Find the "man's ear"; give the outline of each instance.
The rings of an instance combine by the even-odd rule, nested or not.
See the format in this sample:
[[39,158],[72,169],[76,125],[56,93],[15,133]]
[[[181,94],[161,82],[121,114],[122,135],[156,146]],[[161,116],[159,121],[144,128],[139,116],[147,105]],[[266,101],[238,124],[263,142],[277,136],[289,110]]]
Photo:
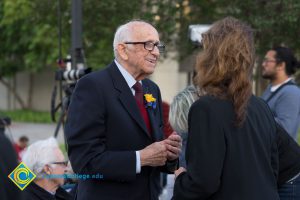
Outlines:
[[122,60],[128,60],[127,48],[126,48],[125,44],[118,44],[117,49],[117,51],[119,55]]
[[281,62],[277,64],[277,69],[281,71],[285,71],[286,65],[286,63],[285,62]]

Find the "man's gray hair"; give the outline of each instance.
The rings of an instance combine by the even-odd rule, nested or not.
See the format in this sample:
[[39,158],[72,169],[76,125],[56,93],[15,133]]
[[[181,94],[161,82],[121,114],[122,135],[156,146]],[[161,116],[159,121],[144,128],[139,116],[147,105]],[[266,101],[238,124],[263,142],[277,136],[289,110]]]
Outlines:
[[115,33],[113,44],[113,49],[115,58],[117,58],[118,54],[117,56],[117,48],[118,44],[119,44],[126,41],[126,40],[130,41],[130,34],[131,36],[129,29],[128,23],[120,26],[119,26]]
[[148,24],[152,26],[151,24],[145,21],[137,19],[133,20],[132,20],[118,27],[116,31],[114,36],[113,47],[114,55],[116,59],[118,56],[117,50],[118,44],[119,44],[126,41],[131,41],[132,43],[132,32],[133,34],[132,27],[133,23],[141,23]]
[[46,164],[51,164],[49,163],[54,162],[57,160],[57,156],[55,152],[55,150],[59,148],[58,144],[55,138],[51,137],[49,138],[44,140],[40,140],[30,145],[25,152],[22,157],[22,161],[34,172],[37,177],[40,177],[44,174],[43,169]]
[[188,131],[188,116],[189,110],[192,104],[199,98],[197,89],[193,86],[192,85],[187,87],[182,91],[180,92],[174,97],[172,102],[170,106],[169,117],[169,122],[171,126],[177,133],[182,134],[187,133]]

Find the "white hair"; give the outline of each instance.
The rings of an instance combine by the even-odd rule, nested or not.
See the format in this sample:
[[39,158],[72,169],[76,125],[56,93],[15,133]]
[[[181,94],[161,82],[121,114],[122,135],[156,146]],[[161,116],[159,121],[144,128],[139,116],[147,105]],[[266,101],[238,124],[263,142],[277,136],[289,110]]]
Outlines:
[[30,145],[25,152],[22,157],[22,160],[26,165],[28,167],[39,177],[44,173],[43,170],[44,166],[51,163],[56,161],[57,157],[55,150],[59,148],[58,144],[55,138],[51,137],[49,138],[44,140],[40,140]]
[[130,40],[130,33],[128,23],[120,26],[119,26],[115,33],[113,44],[114,55],[116,59],[118,55],[117,52],[117,48],[118,44],[119,44],[126,41],[126,40]]
[[184,90],[180,92],[174,97],[172,102],[170,106],[169,117],[169,122],[171,126],[176,132],[180,134],[187,133],[188,131],[188,116],[189,110],[191,106],[198,98],[198,94],[197,89],[193,86],[189,86],[184,89]]
[[137,20],[132,20],[118,27],[115,33],[114,38],[113,45],[114,55],[116,59],[118,57],[117,48],[118,44],[119,44],[126,41],[130,41],[132,40],[133,30],[132,32],[133,27],[132,26],[137,23],[147,24],[151,26],[152,26],[151,24],[145,21],[136,19]]

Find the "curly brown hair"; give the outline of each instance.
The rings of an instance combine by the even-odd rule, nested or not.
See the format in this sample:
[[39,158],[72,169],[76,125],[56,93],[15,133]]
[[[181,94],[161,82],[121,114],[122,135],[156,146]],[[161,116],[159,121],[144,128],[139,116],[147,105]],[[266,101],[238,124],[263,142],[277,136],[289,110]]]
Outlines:
[[249,99],[252,94],[252,70],[254,65],[255,55],[253,33],[253,31],[251,27],[232,17],[227,17],[214,23],[210,29],[202,35],[202,40],[203,50],[198,56],[196,68],[197,73],[194,82],[208,94],[223,99],[227,99],[232,101],[236,117],[236,125],[239,126],[244,122],[246,115],[246,109]]

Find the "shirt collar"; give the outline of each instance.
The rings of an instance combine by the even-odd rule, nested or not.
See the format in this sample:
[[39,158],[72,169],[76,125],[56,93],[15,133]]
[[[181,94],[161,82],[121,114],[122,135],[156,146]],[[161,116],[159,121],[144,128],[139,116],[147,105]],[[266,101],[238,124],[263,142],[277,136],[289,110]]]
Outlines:
[[[130,89],[131,88],[132,88],[133,85],[137,82],[131,74],[119,63],[118,63],[116,59],[114,61],[120,71],[122,75],[126,81]],[[141,83],[142,85],[142,81],[138,81]]]
[[270,90],[271,92],[275,92],[280,86],[286,83],[292,79],[293,78],[288,78],[287,80],[282,83],[272,86],[271,86]]

